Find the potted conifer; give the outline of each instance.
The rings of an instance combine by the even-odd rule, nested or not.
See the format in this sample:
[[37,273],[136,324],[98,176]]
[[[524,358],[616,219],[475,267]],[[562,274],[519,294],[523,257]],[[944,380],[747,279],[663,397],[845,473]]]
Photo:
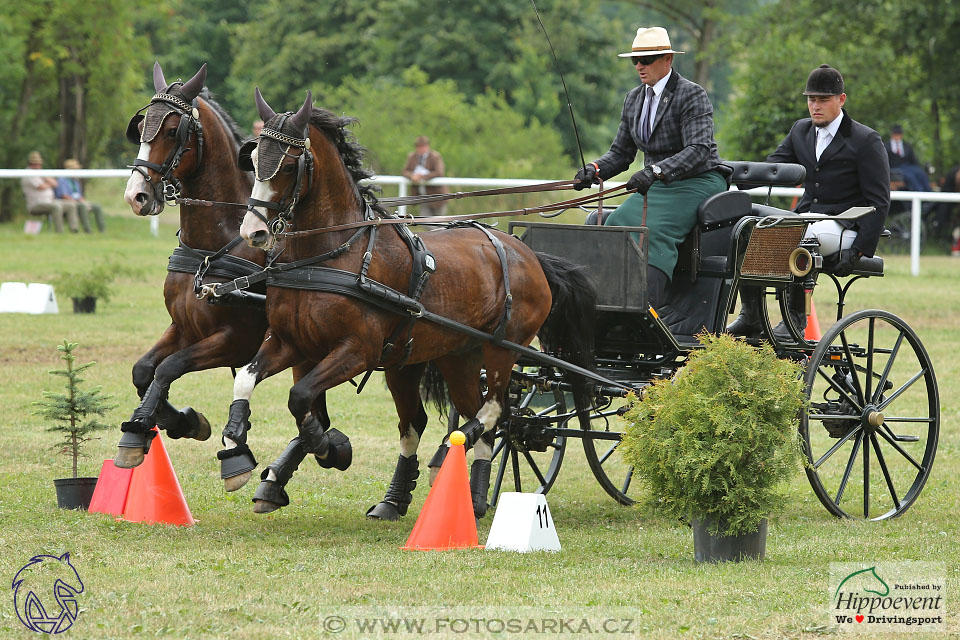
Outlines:
[[723,561],[765,557],[766,519],[786,502],[779,485],[801,467],[801,449],[797,426],[804,395],[799,363],[778,358],[768,343],[757,349],[726,334],[703,334],[698,337],[704,347],[692,353],[685,367],[672,379],[657,381],[631,406],[625,417],[628,421],[621,446],[625,458],[650,487],[653,504],[667,514],[690,522],[694,529],[694,545],[696,561]]
[[67,368],[49,371],[52,375],[66,378],[66,393],[44,392],[44,399],[33,404],[39,407],[35,413],[54,422],[47,430],[61,434],[62,440],[54,447],[72,458],[72,477],[54,480],[59,508],[87,509],[97,481],[97,477],[78,477],[78,463],[84,444],[92,439],[90,435],[93,431],[110,428],[110,426],[97,420],[97,416],[102,416],[116,405],[106,404],[110,397],[102,394],[100,386],[88,391],[79,387],[84,381],[80,374],[97,363],[92,362],[76,367],[73,351],[79,344],[65,341],[57,347]]
[[72,299],[74,313],[95,313],[97,299],[108,302],[113,291],[112,284],[117,274],[117,270],[108,262],[101,262],[86,269],[60,273],[54,283],[55,290]]

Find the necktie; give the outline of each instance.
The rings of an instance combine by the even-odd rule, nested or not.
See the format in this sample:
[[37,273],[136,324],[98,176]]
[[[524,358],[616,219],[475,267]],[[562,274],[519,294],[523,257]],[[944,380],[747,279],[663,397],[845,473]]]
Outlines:
[[829,145],[832,135],[824,128],[817,129],[816,152],[816,157],[818,162],[825,148]]
[[648,142],[651,132],[650,121],[650,110],[655,95],[653,88],[648,86],[646,89],[646,96],[641,115],[641,129],[640,134],[642,143],[645,144]]

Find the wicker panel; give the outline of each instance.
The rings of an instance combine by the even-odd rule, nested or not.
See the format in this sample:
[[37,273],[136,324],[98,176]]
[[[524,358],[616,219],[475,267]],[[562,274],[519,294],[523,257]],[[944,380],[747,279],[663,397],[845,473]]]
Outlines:
[[801,226],[754,228],[745,255],[741,270],[741,274],[748,276],[792,277],[788,260],[792,251],[796,249],[805,231],[805,227]]

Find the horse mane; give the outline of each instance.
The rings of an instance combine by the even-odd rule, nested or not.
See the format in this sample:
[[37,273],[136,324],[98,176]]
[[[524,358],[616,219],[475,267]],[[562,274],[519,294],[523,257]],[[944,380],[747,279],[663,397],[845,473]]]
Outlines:
[[209,89],[205,87],[200,92],[199,97],[205,100],[218,117],[222,120],[228,131],[232,136],[238,148],[247,137],[241,131],[235,120],[232,117],[222,106],[217,103]]
[[351,131],[346,128],[359,121],[356,117],[346,116],[338,116],[330,111],[320,108],[313,108],[309,122],[324,133],[336,147],[347,169],[356,185],[363,200],[380,213],[386,212],[379,204],[376,195],[380,188],[369,184],[361,184],[361,180],[368,179],[374,175],[374,171],[364,166],[363,162],[366,148],[359,144]]

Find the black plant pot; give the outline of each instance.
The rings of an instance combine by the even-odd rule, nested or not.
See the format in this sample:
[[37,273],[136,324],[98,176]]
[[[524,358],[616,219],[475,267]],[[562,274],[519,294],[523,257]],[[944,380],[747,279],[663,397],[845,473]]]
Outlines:
[[748,559],[764,560],[767,533],[767,520],[763,519],[757,531],[734,536],[713,535],[709,533],[711,522],[706,520],[694,520],[692,524],[694,535],[694,543],[695,561],[700,562],[710,562],[715,563],[731,561],[737,562]]
[[86,296],[88,297],[78,298],[76,297],[72,298],[74,313],[95,313],[97,298],[92,296]]
[[80,478],[70,478],[54,479],[54,484],[56,489],[58,504],[59,507],[65,509],[78,509],[87,510],[92,498],[98,478],[94,477],[82,477]]

